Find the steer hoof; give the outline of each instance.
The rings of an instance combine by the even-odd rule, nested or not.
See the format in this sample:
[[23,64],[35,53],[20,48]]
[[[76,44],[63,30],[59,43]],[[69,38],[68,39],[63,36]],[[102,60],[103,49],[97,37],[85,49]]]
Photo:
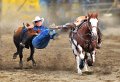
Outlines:
[[32,60],[29,56],[27,59],[27,62],[31,60]]
[[16,59],[18,54],[19,53],[14,53],[13,55],[13,59]]
[[19,66],[22,70],[23,66],[23,62],[19,62]]
[[32,64],[34,68],[35,66],[36,68],[36,63],[35,62]]
[[18,56],[14,54],[13,57],[13,59],[16,59],[17,57]]

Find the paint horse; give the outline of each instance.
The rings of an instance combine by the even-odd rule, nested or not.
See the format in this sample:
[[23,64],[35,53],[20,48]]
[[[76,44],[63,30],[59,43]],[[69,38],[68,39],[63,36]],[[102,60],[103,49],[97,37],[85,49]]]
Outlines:
[[[28,23],[25,25],[22,26],[24,27],[18,27],[18,29],[14,32],[13,39],[15,45],[17,50],[13,55],[13,59],[17,59],[16,58],[18,54],[20,59],[19,65],[22,69],[23,66],[23,61],[22,60],[23,56],[23,52],[22,54],[23,50],[24,47],[20,46],[21,38],[24,36],[21,36],[22,30],[27,27],[30,26]],[[36,63],[33,57],[35,49],[34,48],[32,44],[32,40],[34,36],[34,34],[35,36],[37,32],[35,31],[31,28],[32,29],[28,29],[27,32],[28,37],[30,37],[28,41],[26,42],[25,47],[25,48],[29,48],[28,49],[30,48],[30,56],[27,58],[27,61],[33,60],[32,61],[33,66],[36,66]]]
[[[69,35],[70,39],[70,40],[72,47],[73,53],[74,53],[77,65],[77,72],[80,74],[82,74],[82,70],[84,67],[85,71],[89,71],[88,70],[87,66],[92,66],[95,61],[96,50],[98,39],[98,14],[96,13],[92,13],[90,14],[89,12],[88,16],[82,16],[77,18],[75,22],[70,24],[67,24],[64,26],[71,29],[70,36]],[[62,27],[63,29],[64,24]],[[61,28],[60,26],[59,28]]]

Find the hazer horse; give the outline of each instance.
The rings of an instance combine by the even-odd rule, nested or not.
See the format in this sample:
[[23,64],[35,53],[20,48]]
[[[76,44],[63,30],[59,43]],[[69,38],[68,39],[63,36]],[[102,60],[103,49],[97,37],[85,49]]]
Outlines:
[[[13,55],[13,59],[17,59],[16,58],[18,54],[20,59],[19,65],[22,69],[23,65],[23,60],[22,62],[23,54],[23,49],[24,47],[20,46],[21,38],[24,36],[21,36],[22,31],[24,28],[29,26],[29,24],[25,24],[27,25],[23,25],[23,27],[19,27],[14,33],[13,38],[13,40],[17,50]],[[35,49],[34,48],[32,44],[32,39],[33,37],[37,32],[32,29],[28,29],[27,34],[30,38],[25,44],[25,49],[26,48],[28,48],[29,49],[30,47],[30,55],[27,59],[27,61],[33,60],[32,61],[33,66],[37,65],[36,64],[36,63],[33,56],[34,54]]]
[[[96,13],[91,13],[91,14],[89,13],[87,17],[87,20],[85,21],[81,24],[80,23],[80,27],[79,25],[77,29],[77,27],[73,30],[71,30],[70,35],[70,41],[72,45],[72,49],[75,56],[76,61],[77,65],[77,72],[80,74],[82,74],[82,70],[84,67],[85,71],[89,71],[88,70],[87,66],[91,66],[93,65],[95,61],[96,49],[98,38],[97,32],[98,24],[98,14]],[[76,32],[73,31],[76,30]]]

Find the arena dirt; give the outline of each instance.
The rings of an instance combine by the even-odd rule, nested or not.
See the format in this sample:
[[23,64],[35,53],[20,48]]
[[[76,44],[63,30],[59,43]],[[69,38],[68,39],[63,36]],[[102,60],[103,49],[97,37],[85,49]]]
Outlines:
[[29,57],[29,50],[27,49],[24,50],[24,55],[23,62],[24,60],[24,65],[23,69],[19,69],[19,57],[16,58],[18,59],[13,60],[12,58],[13,54],[16,50],[15,46],[14,46],[12,38],[12,34],[5,34],[3,35],[2,36],[2,42],[0,45],[0,82],[120,82],[120,39],[118,35],[103,36],[103,41],[102,48],[99,50],[97,50],[96,61],[95,65],[94,66],[89,68],[90,72],[83,72],[83,75],[81,75],[77,74],[75,59],[73,54],[72,53],[71,46],[69,42],[68,34],[63,34],[59,36],[60,37],[55,40],[51,40],[51,41],[47,48],[46,48],[42,50],[36,50],[34,55],[37,65],[36,67],[32,67],[32,63],[26,61],[27,57]]

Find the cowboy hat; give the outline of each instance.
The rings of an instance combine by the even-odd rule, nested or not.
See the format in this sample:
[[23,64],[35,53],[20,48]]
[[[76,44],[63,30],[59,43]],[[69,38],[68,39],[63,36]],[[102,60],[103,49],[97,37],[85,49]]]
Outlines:
[[33,22],[42,21],[42,24],[44,22],[44,18],[42,18],[38,16],[36,16],[34,20],[33,21]]

